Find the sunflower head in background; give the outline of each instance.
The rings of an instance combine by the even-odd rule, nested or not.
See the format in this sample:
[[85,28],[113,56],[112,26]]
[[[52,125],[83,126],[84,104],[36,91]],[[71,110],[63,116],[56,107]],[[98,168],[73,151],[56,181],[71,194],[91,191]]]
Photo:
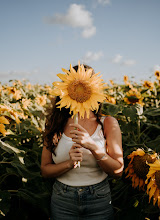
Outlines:
[[149,167],[149,171],[147,175],[147,181],[146,179],[147,189],[147,193],[149,196],[149,201],[150,203],[152,197],[153,199],[153,205],[157,204],[155,203],[157,202],[159,209],[160,207],[160,160],[157,159],[153,164],[148,164],[150,168]]
[[126,96],[124,97],[124,101],[128,104],[129,104],[133,105],[138,104],[142,106],[144,105],[143,100],[143,98],[140,92],[136,89],[133,88],[131,89],[127,92],[126,91]]
[[138,148],[135,152],[134,150],[129,156],[128,154],[128,159],[130,159],[130,161],[127,168],[125,169],[125,173],[127,173],[129,174],[125,177],[127,178],[131,178],[132,182],[132,187],[135,188],[138,186],[140,187],[138,188],[144,190],[145,183],[146,177],[147,179],[147,174],[149,170],[149,165],[146,163],[154,163],[155,159],[156,161],[157,154],[155,153],[151,154],[147,153],[142,149]]
[[57,107],[61,109],[62,107],[69,108],[70,108],[70,112],[73,116],[77,114],[78,112],[80,113],[80,117],[84,118],[85,112],[87,116],[89,119],[90,110],[95,111],[93,110],[98,110],[99,106],[99,102],[100,103],[104,101],[106,97],[104,93],[104,85],[103,81],[99,75],[99,73],[93,74],[93,69],[91,68],[85,70],[84,65],[80,65],[79,61],[77,72],[70,64],[70,69],[69,71],[65,69],[62,68],[62,71],[66,74],[62,74],[60,73],[56,75],[63,81],[59,82],[54,82],[53,84],[54,88],[52,92],[52,95],[59,96],[61,100],[57,103]]
[[160,80],[160,71],[158,70],[156,70],[155,73],[156,78],[159,80]]

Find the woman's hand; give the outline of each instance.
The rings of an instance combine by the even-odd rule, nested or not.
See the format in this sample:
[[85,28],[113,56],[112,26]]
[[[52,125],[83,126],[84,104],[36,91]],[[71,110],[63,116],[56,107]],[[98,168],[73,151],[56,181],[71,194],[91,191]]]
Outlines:
[[70,126],[74,128],[74,129],[70,131],[71,137],[72,137],[72,141],[78,144],[87,149],[92,151],[95,147],[97,147],[95,143],[92,138],[91,138],[89,134],[81,125],[77,124],[70,124]]
[[81,162],[83,158],[82,159],[83,153],[80,145],[76,143],[74,143],[71,148],[69,152],[70,158],[70,163],[71,167],[77,168],[75,167],[77,167],[77,163],[78,161]]

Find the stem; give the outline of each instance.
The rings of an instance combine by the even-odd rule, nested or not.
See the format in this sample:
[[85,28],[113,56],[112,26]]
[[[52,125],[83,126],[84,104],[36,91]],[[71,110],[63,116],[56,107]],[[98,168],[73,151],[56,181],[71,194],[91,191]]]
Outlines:
[[138,119],[137,124],[137,132],[138,140],[138,144],[140,141],[140,119]]
[[6,162],[0,161],[0,164],[11,164],[11,162]]
[[[74,117],[74,123],[77,124],[78,124],[78,112]],[[80,168],[80,161],[77,161],[75,165],[75,168],[78,167]],[[75,127],[75,129],[76,129],[76,128]]]
[[7,190],[8,192],[13,193],[17,193],[19,191],[17,190]]
[[78,124],[78,112],[74,117],[74,123],[77,124]]

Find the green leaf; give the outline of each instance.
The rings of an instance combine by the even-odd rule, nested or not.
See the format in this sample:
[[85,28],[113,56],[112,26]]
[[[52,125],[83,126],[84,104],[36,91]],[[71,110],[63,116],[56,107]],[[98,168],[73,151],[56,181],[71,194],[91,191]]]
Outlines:
[[160,131],[160,126],[156,124],[149,123],[145,123],[148,127],[153,128],[159,129]]
[[24,151],[22,150],[20,150],[12,146],[11,145],[4,142],[0,140],[0,147],[4,150],[10,154],[14,153],[19,154],[20,153],[24,153]]
[[156,152],[160,152],[160,135],[155,139],[146,143],[146,147],[147,146],[151,148],[156,150]]
[[15,158],[11,163],[12,166],[16,168],[19,175],[23,177],[28,179],[33,178],[37,176],[40,176],[40,171],[38,172],[32,172],[26,168],[25,164],[22,164],[19,160],[19,159],[15,157]]
[[[2,211],[5,215],[6,215],[9,210],[10,206],[10,201],[11,197],[9,192],[7,191],[1,191],[0,189],[0,211]],[[1,215],[1,212],[0,213]]]
[[122,114],[126,116],[127,117],[129,117],[132,121],[136,121],[137,119],[137,109],[133,106],[129,107],[124,107],[124,110],[123,108]]
[[105,113],[108,115],[114,116],[118,114],[119,110],[120,110],[118,105],[114,105],[110,103],[105,103],[103,107],[104,114]]
[[151,109],[147,109],[146,112],[145,110],[143,114],[145,115],[152,116],[160,116],[160,109],[158,108],[149,108]]
[[49,212],[48,206],[50,195],[48,193],[44,192],[40,192],[37,194],[34,193],[29,190],[25,189],[19,189],[18,194],[16,194],[24,199],[27,203],[31,204],[35,207],[40,207],[45,213],[49,214],[48,210]]

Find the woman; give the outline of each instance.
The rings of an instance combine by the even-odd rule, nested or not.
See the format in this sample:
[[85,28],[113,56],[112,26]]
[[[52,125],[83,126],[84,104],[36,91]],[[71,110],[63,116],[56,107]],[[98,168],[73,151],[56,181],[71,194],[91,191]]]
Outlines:
[[[91,111],[88,119],[85,114],[85,118],[79,117],[78,120],[78,124],[75,124],[73,119],[69,113],[69,109],[63,108],[60,110],[56,107],[56,103],[61,99],[57,97],[53,106],[52,112],[48,117],[46,123],[46,129],[44,135],[44,145],[42,153],[41,168],[42,176],[48,178],[55,178],[56,180],[53,185],[53,190],[51,200],[51,219],[54,220],[73,220],[78,219],[105,220],[109,220],[113,219],[113,210],[111,200],[110,189],[107,176],[120,177],[123,171],[123,159],[121,133],[119,126],[116,119],[112,117],[100,117],[100,105],[98,113]],[[77,167],[77,161],[80,161],[80,168]],[[92,68],[84,65],[85,69]],[[77,65],[73,69],[77,70]]]

